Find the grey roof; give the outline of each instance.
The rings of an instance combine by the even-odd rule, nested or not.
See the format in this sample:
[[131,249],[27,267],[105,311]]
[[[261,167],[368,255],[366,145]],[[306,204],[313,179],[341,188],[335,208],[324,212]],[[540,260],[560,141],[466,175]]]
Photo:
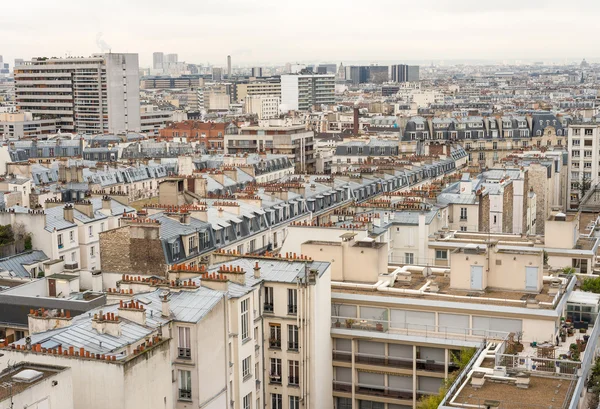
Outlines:
[[24,267],[24,265],[29,265],[37,262],[49,260],[49,259],[43,251],[39,250],[34,250],[28,252],[1,259],[0,260],[0,269],[12,272],[18,277],[27,278],[31,277],[28,272]]
[[[195,323],[199,321],[215,307],[224,296],[223,292],[210,289],[206,287],[200,287],[193,291],[170,292],[170,305],[171,317],[177,321]],[[152,302],[145,307],[154,309],[156,314],[162,314],[162,301],[160,295],[160,291],[153,291],[155,292],[139,296]]]

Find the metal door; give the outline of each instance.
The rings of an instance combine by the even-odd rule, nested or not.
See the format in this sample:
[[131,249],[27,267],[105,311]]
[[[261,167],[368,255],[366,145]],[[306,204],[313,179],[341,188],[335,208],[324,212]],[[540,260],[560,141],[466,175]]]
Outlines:
[[538,289],[538,267],[526,267],[526,280],[525,287],[526,291],[537,291]]
[[48,282],[48,292],[50,297],[56,297],[56,281],[53,279],[49,279]]
[[483,266],[471,266],[471,282],[470,280],[471,287],[469,287],[473,290],[483,290]]

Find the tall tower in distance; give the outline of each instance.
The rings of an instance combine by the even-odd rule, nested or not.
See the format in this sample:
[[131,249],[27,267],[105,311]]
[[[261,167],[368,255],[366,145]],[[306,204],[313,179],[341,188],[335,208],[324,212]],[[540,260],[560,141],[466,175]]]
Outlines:
[[231,57],[229,54],[227,57],[227,78],[230,79],[232,75],[232,68],[231,61]]

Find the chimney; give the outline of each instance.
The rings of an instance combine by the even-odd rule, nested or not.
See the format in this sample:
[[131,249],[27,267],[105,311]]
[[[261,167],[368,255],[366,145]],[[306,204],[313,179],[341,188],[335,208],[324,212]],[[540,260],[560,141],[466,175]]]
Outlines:
[[111,207],[112,201],[109,196],[106,196],[106,195],[102,197],[102,209],[105,210],[112,211],[112,205]]
[[64,206],[64,219],[72,223],[74,223],[74,214],[73,205],[69,204],[68,204]]
[[116,337],[121,337],[121,322],[118,316],[113,313],[106,313],[105,315],[101,309],[98,314],[95,314],[92,320],[92,328],[96,330],[100,334],[107,334]]
[[146,310],[142,304],[137,301],[133,300],[129,302],[124,301],[120,299],[119,312],[119,316],[134,322],[145,327],[146,323]]
[[259,264],[257,261],[256,263],[253,270],[254,272],[254,278],[259,279],[261,277]]
[[354,116],[353,119],[353,131],[354,135],[358,135],[359,131],[359,108],[355,106],[353,112]]
[[185,225],[189,225],[191,221],[191,216],[189,212],[186,212],[181,215],[181,223]]
[[171,314],[170,309],[170,294],[168,293],[164,293],[162,297],[162,316],[165,317],[170,317]]
[[92,202],[88,200],[82,200],[74,203],[74,208],[85,215],[90,218],[94,218],[94,214]]
[[45,310],[42,308],[38,310],[30,309],[30,312],[28,316],[28,327],[30,335],[68,326],[72,323],[70,311]]

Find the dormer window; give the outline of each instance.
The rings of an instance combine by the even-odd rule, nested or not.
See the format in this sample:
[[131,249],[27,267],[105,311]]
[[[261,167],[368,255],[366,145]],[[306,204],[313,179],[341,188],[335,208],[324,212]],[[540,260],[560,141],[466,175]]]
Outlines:
[[172,251],[174,256],[179,254],[180,249],[179,242],[174,242],[172,245]]

